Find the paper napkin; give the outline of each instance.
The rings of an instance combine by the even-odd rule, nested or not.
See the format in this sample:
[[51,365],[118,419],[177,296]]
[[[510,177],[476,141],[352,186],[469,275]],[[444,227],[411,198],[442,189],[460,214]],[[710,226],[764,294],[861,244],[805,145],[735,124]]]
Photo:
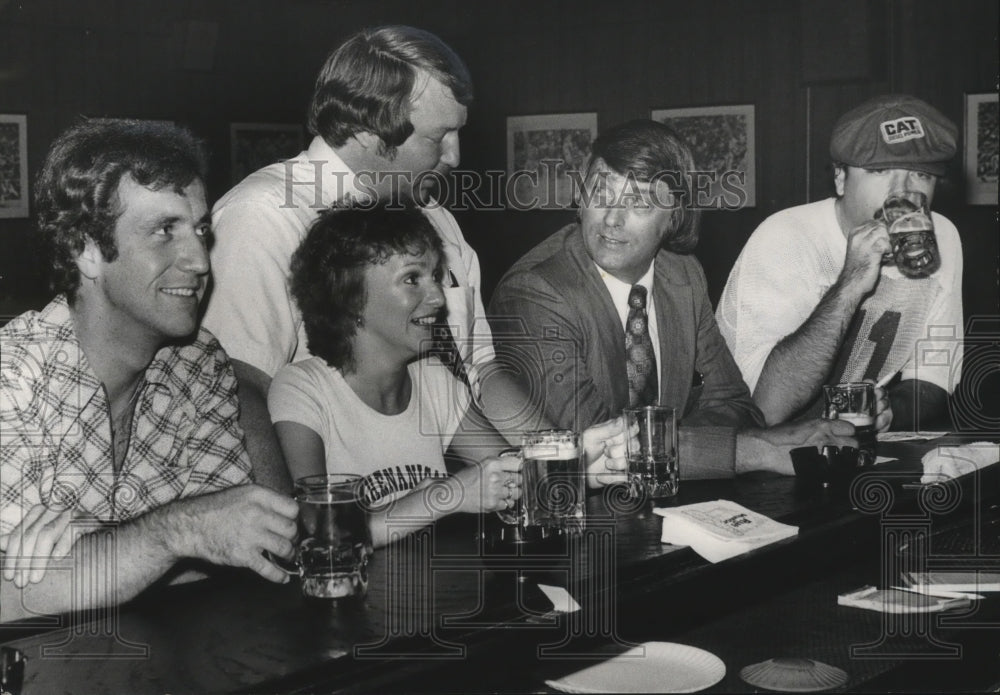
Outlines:
[[1000,444],[984,441],[958,446],[947,447],[943,446],[929,452],[922,457],[923,471],[921,483],[928,484],[962,476],[989,465],[1000,461]]
[[676,507],[653,509],[654,513],[663,517],[661,541],[677,545],[688,545],[706,560],[715,563],[795,535],[799,532],[797,527],[783,524],[728,500],[714,501]]
[[561,587],[539,584],[539,588],[552,603],[556,612],[570,613],[582,609],[579,605],[568,591]]

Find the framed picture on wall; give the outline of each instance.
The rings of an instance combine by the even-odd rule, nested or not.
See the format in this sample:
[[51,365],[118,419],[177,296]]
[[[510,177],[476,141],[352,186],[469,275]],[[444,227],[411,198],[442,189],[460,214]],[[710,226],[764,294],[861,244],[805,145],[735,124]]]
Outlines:
[[965,99],[965,152],[964,161],[969,203],[981,205],[998,205],[998,199],[998,143],[1000,123],[998,119],[998,93],[982,93],[980,94],[966,94]]
[[0,218],[22,218],[29,216],[27,154],[27,116],[22,114],[0,114]]
[[304,134],[302,126],[297,124],[243,123],[231,123],[230,128],[231,150],[231,179],[234,184],[260,168],[298,155],[303,148]]
[[512,116],[507,118],[507,183],[508,205],[516,209],[559,209],[567,207],[573,202],[575,172],[581,177],[590,154],[590,147],[597,134],[597,112]]
[[755,153],[755,106],[750,104],[652,110],[651,116],[653,120],[670,125],[685,139],[692,151],[698,173],[692,183],[697,197],[696,203],[704,208],[715,209],[736,209],[756,206]]

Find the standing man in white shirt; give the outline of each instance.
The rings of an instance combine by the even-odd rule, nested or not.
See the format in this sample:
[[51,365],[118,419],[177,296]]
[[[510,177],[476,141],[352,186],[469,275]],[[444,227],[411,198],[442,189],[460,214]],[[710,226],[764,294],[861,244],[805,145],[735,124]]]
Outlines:
[[471,78],[462,60],[434,34],[408,26],[387,26],[355,33],[329,56],[317,79],[309,113],[309,131],[315,136],[307,150],[290,160],[265,167],[246,178],[219,200],[213,211],[213,227],[217,241],[212,254],[215,285],[204,320],[231,356],[240,385],[241,417],[257,479],[283,490],[289,483],[266,409],[266,394],[277,368],[310,356],[301,318],[287,284],[291,256],[321,211],[329,207],[397,196],[416,198],[443,240],[448,271],[444,283],[449,325],[475,397],[500,432],[547,425],[527,403],[523,390],[503,369],[490,369],[495,355],[482,301],[479,257],[464,238],[453,216],[428,195],[435,178],[459,166],[459,130],[464,126],[473,94]]

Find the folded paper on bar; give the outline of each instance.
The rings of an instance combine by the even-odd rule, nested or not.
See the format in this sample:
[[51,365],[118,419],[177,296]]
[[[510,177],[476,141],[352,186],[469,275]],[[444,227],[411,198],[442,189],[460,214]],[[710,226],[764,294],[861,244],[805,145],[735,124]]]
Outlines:
[[661,541],[677,545],[688,545],[706,560],[715,563],[750,551],[798,534],[798,527],[782,524],[729,500],[717,500],[690,505],[654,509],[655,513],[663,517]]
[[895,589],[881,589],[868,585],[856,590],[838,595],[838,605],[847,606],[880,612],[896,614],[937,612],[954,608],[969,608],[970,598],[953,598],[934,596]]
[[904,572],[902,576],[906,585],[912,590],[930,592],[939,591],[962,592],[1000,592],[1000,571],[983,571],[970,570],[966,571],[948,571]]
[[942,431],[894,431],[892,432],[882,432],[878,433],[877,438],[880,443],[898,442],[917,441],[924,440],[928,441],[940,438],[948,434],[948,432]]
[[567,590],[561,587],[538,584],[539,588],[552,603],[556,612],[569,613],[577,611],[582,608]]
[[925,454],[922,459],[923,472],[921,483],[930,484],[960,477],[974,472],[1000,460],[1000,444],[987,441],[981,441],[958,446],[941,446]]

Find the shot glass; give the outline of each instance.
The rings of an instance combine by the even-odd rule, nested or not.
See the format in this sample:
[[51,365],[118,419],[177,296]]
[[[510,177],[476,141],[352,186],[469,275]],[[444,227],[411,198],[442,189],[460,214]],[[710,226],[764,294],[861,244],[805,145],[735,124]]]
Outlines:
[[855,428],[855,434],[859,444],[859,465],[866,466],[874,463],[877,449],[875,384],[867,382],[856,382],[823,386],[825,404],[824,417],[828,419],[839,419],[852,423]]
[[523,524],[527,526],[540,526],[556,528],[570,528],[581,522],[585,514],[586,482],[583,458],[583,450],[580,435],[572,430],[552,429],[525,433],[522,437],[521,454],[523,458],[522,479],[522,490]]
[[885,260],[893,262],[904,276],[912,278],[928,277],[940,268],[940,260],[933,223],[926,195],[922,192],[905,190],[891,192],[881,207],[875,214],[875,218],[884,220],[888,227],[891,246],[891,251]]
[[366,595],[368,583],[367,564],[373,548],[368,521],[368,517],[361,490],[361,476],[350,474],[329,474],[303,477],[295,480],[295,498],[299,505],[299,527],[300,541],[296,557],[303,595],[312,597],[334,599]]
[[662,406],[648,406],[640,408],[628,408],[623,411],[627,433],[637,430],[637,437],[626,436],[626,450],[629,487],[633,498],[665,499],[677,495],[679,488],[679,469],[676,412],[673,408]]

